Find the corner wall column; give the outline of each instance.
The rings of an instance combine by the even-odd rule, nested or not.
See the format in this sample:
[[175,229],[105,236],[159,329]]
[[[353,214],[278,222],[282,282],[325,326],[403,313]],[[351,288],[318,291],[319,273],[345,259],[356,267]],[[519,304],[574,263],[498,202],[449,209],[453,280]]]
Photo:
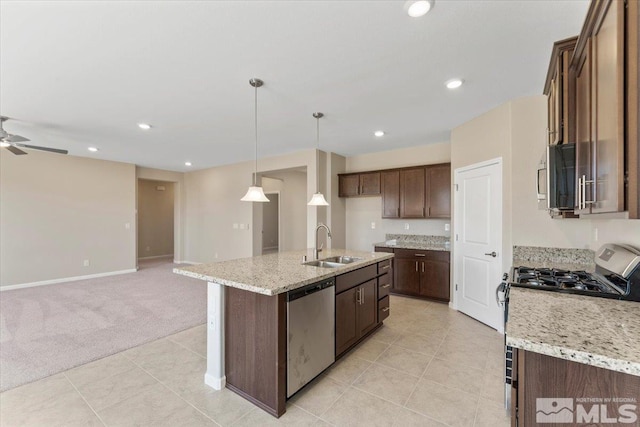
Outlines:
[[208,282],[207,297],[207,370],[204,377],[205,384],[217,390],[223,389],[226,384],[225,368],[224,327],[225,287],[219,283]]

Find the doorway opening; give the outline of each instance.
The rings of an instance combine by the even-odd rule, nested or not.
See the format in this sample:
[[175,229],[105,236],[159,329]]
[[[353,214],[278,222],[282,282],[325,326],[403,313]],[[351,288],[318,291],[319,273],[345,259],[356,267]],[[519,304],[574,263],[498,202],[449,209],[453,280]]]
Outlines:
[[166,258],[173,260],[175,235],[174,227],[175,184],[171,182],[142,179],[138,179],[137,198],[138,219],[137,230],[137,260],[146,260]]
[[280,242],[280,192],[268,192],[264,194],[271,202],[263,204],[262,227],[262,255],[279,252]]

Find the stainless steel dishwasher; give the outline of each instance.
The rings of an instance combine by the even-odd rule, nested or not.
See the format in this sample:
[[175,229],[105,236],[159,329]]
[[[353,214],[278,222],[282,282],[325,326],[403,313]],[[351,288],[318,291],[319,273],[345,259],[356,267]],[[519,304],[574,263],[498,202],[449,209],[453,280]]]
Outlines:
[[287,297],[287,325],[288,329],[287,360],[287,397],[291,396],[322,372],[335,361],[335,282],[332,278],[288,292]]

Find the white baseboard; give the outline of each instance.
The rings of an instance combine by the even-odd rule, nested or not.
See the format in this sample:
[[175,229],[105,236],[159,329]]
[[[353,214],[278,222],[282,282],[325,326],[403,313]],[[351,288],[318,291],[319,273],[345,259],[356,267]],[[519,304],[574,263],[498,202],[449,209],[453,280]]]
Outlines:
[[0,292],[5,291],[25,288],[48,285],[69,282],[70,282],[117,275],[137,272],[137,268],[124,270],[93,274],[80,276],[69,277],[57,279],[34,282],[5,286],[0,286]]
[[173,262],[176,264],[184,264],[197,265],[202,264],[201,262],[197,262],[182,260],[175,260],[175,258]]
[[138,260],[148,260],[153,259],[164,258],[173,257],[174,254],[165,254],[167,255],[162,255],[146,257],[139,257]]
[[211,375],[207,373],[205,373],[204,380],[205,384],[212,388],[216,390],[221,390],[225,388],[226,384],[226,376],[224,376],[220,378],[216,378]]

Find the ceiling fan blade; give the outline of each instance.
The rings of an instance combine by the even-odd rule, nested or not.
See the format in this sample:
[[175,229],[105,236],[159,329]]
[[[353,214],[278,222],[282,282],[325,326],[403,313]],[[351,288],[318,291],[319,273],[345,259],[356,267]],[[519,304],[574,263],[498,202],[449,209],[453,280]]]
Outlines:
[[5,147],[14,154],[17,155],[23,155],[27,154],[26,152],[14,146]]
[[68,154],[67,150],[52,148],[46,147],[36,146],[24,144],[17,144],[19,147],[38,150],[51,152],[61,154]]
[[5,141],[14,143],[21,142],[25,142],[30,141],[30,140],[24,137],[17,135],[13,135],[9,134],[8,136],[4,138]]

